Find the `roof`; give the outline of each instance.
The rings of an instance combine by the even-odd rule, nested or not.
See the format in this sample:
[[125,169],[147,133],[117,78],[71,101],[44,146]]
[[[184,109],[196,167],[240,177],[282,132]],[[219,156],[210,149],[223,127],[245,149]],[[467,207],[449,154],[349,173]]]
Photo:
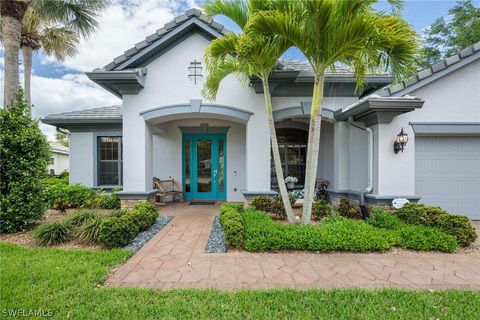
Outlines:
[[[168,40],[172,40],[173,37],[183,35],[183,31],[186,32],[190,30],[194,25],[202,29],[212,37],[217,37],[226,33],[229,32],[223,25],[204,15],[201,10],[194,8],[188,10],[184,13],[176,17],[154,33],[148,36],[143,40],[124,52],[123,54],[113,59],[114,60],[102,68],[106,71],[123,70],[129,67],[129,60],[137,59],[142,60],[142,56],[147,55],[150,53],[154,54],[157,47],[163,47],[159,44]],[[158,48],[159,52],[163,48]],[[186,28],[179,28],[182,26]]]
[[54,153],[59,153],[68,155],[69,153],[69,148],[60,144],[56,142],[50,142],[51,150]]
[[376,95],[385,96],[400,96],[408,94],[413,91],[464,66],[472,62],[480,59],[480,42],[477,43],[462,50],[456,54],[433,65],[400,82],[391,85],[375,92]]
[[123,105],[114,105],[110,106],[74,111],[54,114],[50,114],[41,120],[47,124],[55,125],[69,123],[73,124],[76,123],[122,123]]

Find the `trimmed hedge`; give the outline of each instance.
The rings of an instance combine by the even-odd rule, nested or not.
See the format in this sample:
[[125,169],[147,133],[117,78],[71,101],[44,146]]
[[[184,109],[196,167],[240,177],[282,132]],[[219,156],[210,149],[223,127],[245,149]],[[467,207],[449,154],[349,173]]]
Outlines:
[[477,236],[476,230],[472,225],[469,218],[467,216],[459,215],[449,215],[440,217],[437,221],[436,227],[444,232],[453,236],[456,238],[460,246],[465,247],[469,246],[476,240]]
[[371,210],[370,217],[365,221],[371,225],[375,227],[384,229],[393,230],[397,230],[405,226],[405,223],[401,221],[398,217],[384,209],[380,207],[373,207],[372,212]]
[[449,215],[446,211],[439,207],[428,206],[426,205],[414,203],[408,203],[394,213],[403,221],[409,224],[413,224],[422,225],[433,227],[435,226],[437,221],[443,216]]
[[129,219],[121,218],[112,218],[107,218],[102,221],[99,232],[98,239],[105,247],[109,248],[122,247],[130,243],[135,237],[140,229]]
[[244,221],[245,235],[244,247],[248,251],[285,250],[305,250],[320,251],[324,252],[329,251],[349,251],[354,252],[377,251],[384,251],[390,249],[396,241],[396,237],[386,230],[381,230],[369,225],[365,222],[342,218],[338,218],[326,221],[320,226],[312,225],[282,224],[273,222],[271,218],[257,210],[250,209],[243,212]]
[[243,208],[243,204],[229,203],[225,203],[220,206],[219,211],[219,219],[221,224],[223,228],[226,245],[230,247],[242,247],[244,240],[244,233],[242,217]]
[[399,241],[398,246],[403,248],[417,250],[434,250],[446,252],[454,252],[458,247],[457,241],[455,237],[447,234],[437,229],[420,225],[409,225],[398,230]]

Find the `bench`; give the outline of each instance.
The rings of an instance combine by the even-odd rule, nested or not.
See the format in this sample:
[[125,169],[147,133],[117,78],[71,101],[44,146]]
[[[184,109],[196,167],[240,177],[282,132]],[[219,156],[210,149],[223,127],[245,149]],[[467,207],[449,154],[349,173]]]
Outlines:
[[175,179],[161,180],[154,177],[154,187],[159,190],[156,195],[156,202],[161,202],[163,197],[163,205],[166,206],[166,197],[171,196],[174,202],[180,194],[181,196],[181,202],[183,202],[183,193],[181,184]]

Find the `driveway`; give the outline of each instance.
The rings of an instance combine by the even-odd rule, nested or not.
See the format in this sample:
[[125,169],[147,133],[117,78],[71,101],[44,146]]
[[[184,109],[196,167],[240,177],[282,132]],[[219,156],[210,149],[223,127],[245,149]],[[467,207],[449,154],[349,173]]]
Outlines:
[[[180,288],[215,288],[232,290],[246,288],[342,288],[346,287],[375,288],[435,289],[461,288],[480,289],[480,252],[455,254],[400,252],[357,254],[347,253],[323,253],[319,254],[305,252],[283,253],[264,253],[230,252],[222,254],[208,254],[204,252],[214,218],[218,211],[218,206],[190,206],[186,204],[172,204],[160,210],[161,214],[175,216],[172,222],[159,232],[140,250],[123,265],[118,268],[106,281],[106,286],[137,287],[148,287],[161,289]],[[476,222],[476,228],[480,230],[480,223]]]

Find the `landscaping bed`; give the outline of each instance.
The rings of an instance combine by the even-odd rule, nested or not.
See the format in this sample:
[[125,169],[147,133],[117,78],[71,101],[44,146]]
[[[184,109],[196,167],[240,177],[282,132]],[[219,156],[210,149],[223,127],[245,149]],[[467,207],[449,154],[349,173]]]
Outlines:
[[480,293],[475,291],[448,290],[444,291],[410,291],[386,289],[378,290],[345,289],[331,290],[294,290],[290,289],[276,290],[252,290],[228,291],[188,289],[166,291],[137,288],[102,288],[101,284],[111,269],[125,261],[133,253],[120,249],[97,251],[71,250],[61,250],[50,248],[24,248],[14,245],[0,244],[0,295],[2,299],[2,312],[13,312],[17,310],[43,310],[50,313],[52,319],[157,319],[360,319],[477,319],[480,312]]
[[[340,213],[333,210],[328,204],[322,203],[314,204],[313,214],[318,223],[309,225],[289,224],[273,220],[271,216],[253,206],[243,209],[242,204],[223,204],[220,208],[220,220],[225,233],[225,243],[232,248],[241,248],[253,252],[259,251],[304,250],[322,252],[342,251],[347,252],[383,252],[398,248],[411,250],[424,251],[456,252],[460,248],[465,252],[475,248],[473,244],[477,237],[477,233],[466,216],[451,215],[439,208],[415,204],[408,204],[393,214],[379,207],[373,208],[370,219],[364,220],[356,219],[356,213],[344,202],[344,208]],[[265,206],[265,199],[258,200],[251,203],[258,206]]]

